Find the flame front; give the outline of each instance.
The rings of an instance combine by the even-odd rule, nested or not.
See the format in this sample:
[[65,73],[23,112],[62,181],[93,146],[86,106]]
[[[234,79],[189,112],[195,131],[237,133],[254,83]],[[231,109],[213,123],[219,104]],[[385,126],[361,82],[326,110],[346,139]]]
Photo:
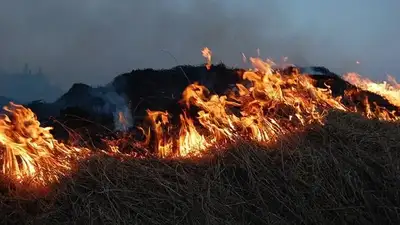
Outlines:
[[377,94],[382,96],[388,100],[391,103],[396,106],[400,107],[400,84],[398,84],[395,78],[391,76],[388,76],[388,81],[385,81],[381,83],[377,83],[370,80],[371,79],[363,78],[359,75],[355,73],[349,73],[344,76],[345,80],[354,85],[360,88]]
[[[364,109],[342,104],[342,97],[333,97],[330,87],[318,88],[313,84],[314,80],[308,76],[300,74],[296,71],[291,74],[280,74],[272,69],[273,64],[269,61],[264,61],[258,58],[248,58],[255,69],[240,73],[241,81],[225,95],[212,94],[207,88],[197,83],[189,84],[182,94],[183,113],[179,115],[179,124],[172,124],[173,115],[166,111],[155,111],[147,110],[150,127],[139,127],[147,138],[143,142],[134,141],[137,145],[150,150],[160,158],[200,156],[211,148],[242,140],[252,140],[264,143],[272,143],[284,135],[303,130],[306,126],[314,123],[323,125],[325,117],[331,109],[352,112],[358,112],[368,118],[376,118],[382,120],[399,121],[398,111],[391,112],[382,107],[372,107],[367,98],[362,98]],[[3,174],[18,182],[31,180],[36,184],[46,184],[59,180],[60,176],[65,175],[73,169],[74,163],[93,154],[89,149],[70,146],[58,142],[50,133],[51,127],[42,128],[36,117],[32,111],[10,102],[10,106],[4,108],[9,115],[5,115],[0,120],[0,137],[1,153],[0,157]],[[391,103],[400,107],[399,86],[396,82],[389,88],[374,85],[370,82],[361,82],[359,77],[349,75],[347,79],[357,83],[366,89],[386,97]],[[207,62],[206,67],[211,70],[211,51],[205,47],[202,52]],[[121,154],[118,147],[109,142],[109,154]],[[344,97],[362,96],[356,91],[347,91]],[[196,115],[190,114],[191,106],[199,109]],[[121,112],[118,117],[120,124],[126,124]]]
[[9,106],[4,107],[4,110],[11,115],[4,115],[0,120],[0,149],[1,153],[0,157],[3,173],[16,182],[20,182],[29,180],[34,184],[45,184],[59,180],[59,176],[68,172],[72,169],[73,163],[82,158],[88,156],[89,150],[84,148],[78,148],[65,145],[56,141],[50,132],[52,128],[48,127],[42,128],[34,113],[30,110],[11,102]]
[[[195,106],[200,109],[196,119],[200,126],[195,126],[192,118],[188,117],[185,112],[180,116],[180,131],[178,135],[174,135],[174,126],[170,124],[167,118],[171,116],[166,112],[158,112],[148,111],[149,118],[152,122],[159,156],[165,157],[197,155],[204,151],[212,146],[235,142],[242,139],[270,143],[286,134],[300,131],[308,125],[314,123],[323,124],[328,111],[333,109],[350,112],[359,112],[368,118],[392,121],[398,121],[399,117],[395,112],[391,112],[382,107],[375,106],[373,111],[367,97],[361,100],[365,107],[361,110],[354,107],[348,107],[342,103],[342,97],[333,97],[330,88],[318,88],[313,85],[314,80],[308,76],[302,75],[296,69],[293,74],[283,75],[272,70],[273,63],[256,58],[248,58],[254,68],[241,74],[242,82],[236,84],[236,88],[232,89],[229,95],[210,95],[210,91],[205,87],[196,83],[190,84],[184,91],[182,95],[182,102],[188,111],[190,107]],[[204,48],[203,53],[207,63],[206,68],[210,69],[211,50]],[[350,93],[356,95],[359,93]]]

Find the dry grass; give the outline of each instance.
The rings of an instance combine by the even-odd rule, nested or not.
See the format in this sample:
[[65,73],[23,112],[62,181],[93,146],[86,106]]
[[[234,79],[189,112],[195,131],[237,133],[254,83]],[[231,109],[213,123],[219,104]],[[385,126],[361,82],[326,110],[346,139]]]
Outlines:
[[305,133],[286,138],[274,146],[267,147],[249,143],[241,145],[223,153],[214,154],[202,159],[182,161],[172,161],[149,159],[143,160],[135,159],[122,162],[112,157],[98,156],[82,164],[78,173],[67,179],[48,196],[34,199],[25,199],[18,195],[5,194],[0,196],[0,218],[2,224],[22,223],[45,224],[400,224],[399,168],[400,164],[400,125],[366,120],[356,115],[332,113],[324,127],[314,127]]

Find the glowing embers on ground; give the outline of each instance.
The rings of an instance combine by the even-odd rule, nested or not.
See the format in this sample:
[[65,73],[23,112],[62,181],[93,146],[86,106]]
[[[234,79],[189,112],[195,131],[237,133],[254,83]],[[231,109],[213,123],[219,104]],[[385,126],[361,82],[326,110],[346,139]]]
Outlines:
[[60,175],[66,174],[72,169],[73,163],[85,157],[90,153],[88,149],[67,146],[59,142],[50,134],[51,127],[40,127],[40,124],[35,115],[31,110],[11,102],[8,106],[4,107],[8,115],[2,115],[0,122],[0,157],[2,169],[2,173],[15,182],[28,182],[35,185],[46,184],[59,180]]

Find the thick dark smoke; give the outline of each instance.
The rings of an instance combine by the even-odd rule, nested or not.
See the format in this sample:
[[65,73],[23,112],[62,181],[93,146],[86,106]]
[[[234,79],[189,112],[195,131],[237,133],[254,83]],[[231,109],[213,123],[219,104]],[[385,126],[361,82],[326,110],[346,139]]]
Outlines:
[[[35,66],[41,66],[46,74],[50,74],[52,80],[67,89],[73,82],[83,82],[96,85],[108,82],[117,74],[137,68],[151,67],[155,68],[176,66],[175,60],[171,56],[162,50],[166,50],[176,57],[180,64],[199,64],[203,62],[200,51],[202,47],[207,46],[213,50],[216,61],[223,61],[231,65],[241,65],[241,52],[254,56],[258,47],[263,57],[272,57],[277,60],[284,56],[288,56],[291,62],[304,65],[321,64],[339,70],[356,70],[355,60],[367,61],[373,59],[366,56],[370,54],[366,49],[374,43],[383,42],[375,37],[371,38],[368,32],[359,37],[351,36],[352,40],[368,40],[361,43],[369,46],[359,46],[354,49],[349,48],[351,41],[341,46],[341,42],[354,32],[343,32],[353,26],[345,27],[339,24],[351,24],[355,26],[369,26],[372,30],[383,25],[376,22],[352,20],[353,11],[345,10],[348,4],[323,4],[318,1],[230,0],[223,1],[213,0],[170,0],[166,1],[156,0],[137,1],[131,0],[36,0],[0,0],[0,67],[10,70],[20,69],[25,62]],[[357,0],[354,8],[371,15],[360,3],[366,2]],[[392,72],[399,68],[391,67]],[[386,42],[390,42],[391,38],[386,38]]]

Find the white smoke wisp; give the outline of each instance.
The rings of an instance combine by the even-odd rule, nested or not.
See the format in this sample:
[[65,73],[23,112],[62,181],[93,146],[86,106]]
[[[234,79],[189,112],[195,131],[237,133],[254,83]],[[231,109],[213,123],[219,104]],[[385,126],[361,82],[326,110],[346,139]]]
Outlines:
[[105,101],[104,109],[106,112],[104,113],[112,113],[114,120],[114,131],[128,131],[133,125],[133,120],[128,102],[125,97],[118,94],[112,84],[110,84],[105,87],[100,88],[96,88],[93,94],[99,97]]
[[117,111],[113,113],[114,117],[114,123],[115,131],[121,131],[125,132],[129,130],[129,128],[131,128],[133,124],[132,116],[131,115],[131,111],[129,107],[125,105],[123,108],[120,108],[116,110]]

